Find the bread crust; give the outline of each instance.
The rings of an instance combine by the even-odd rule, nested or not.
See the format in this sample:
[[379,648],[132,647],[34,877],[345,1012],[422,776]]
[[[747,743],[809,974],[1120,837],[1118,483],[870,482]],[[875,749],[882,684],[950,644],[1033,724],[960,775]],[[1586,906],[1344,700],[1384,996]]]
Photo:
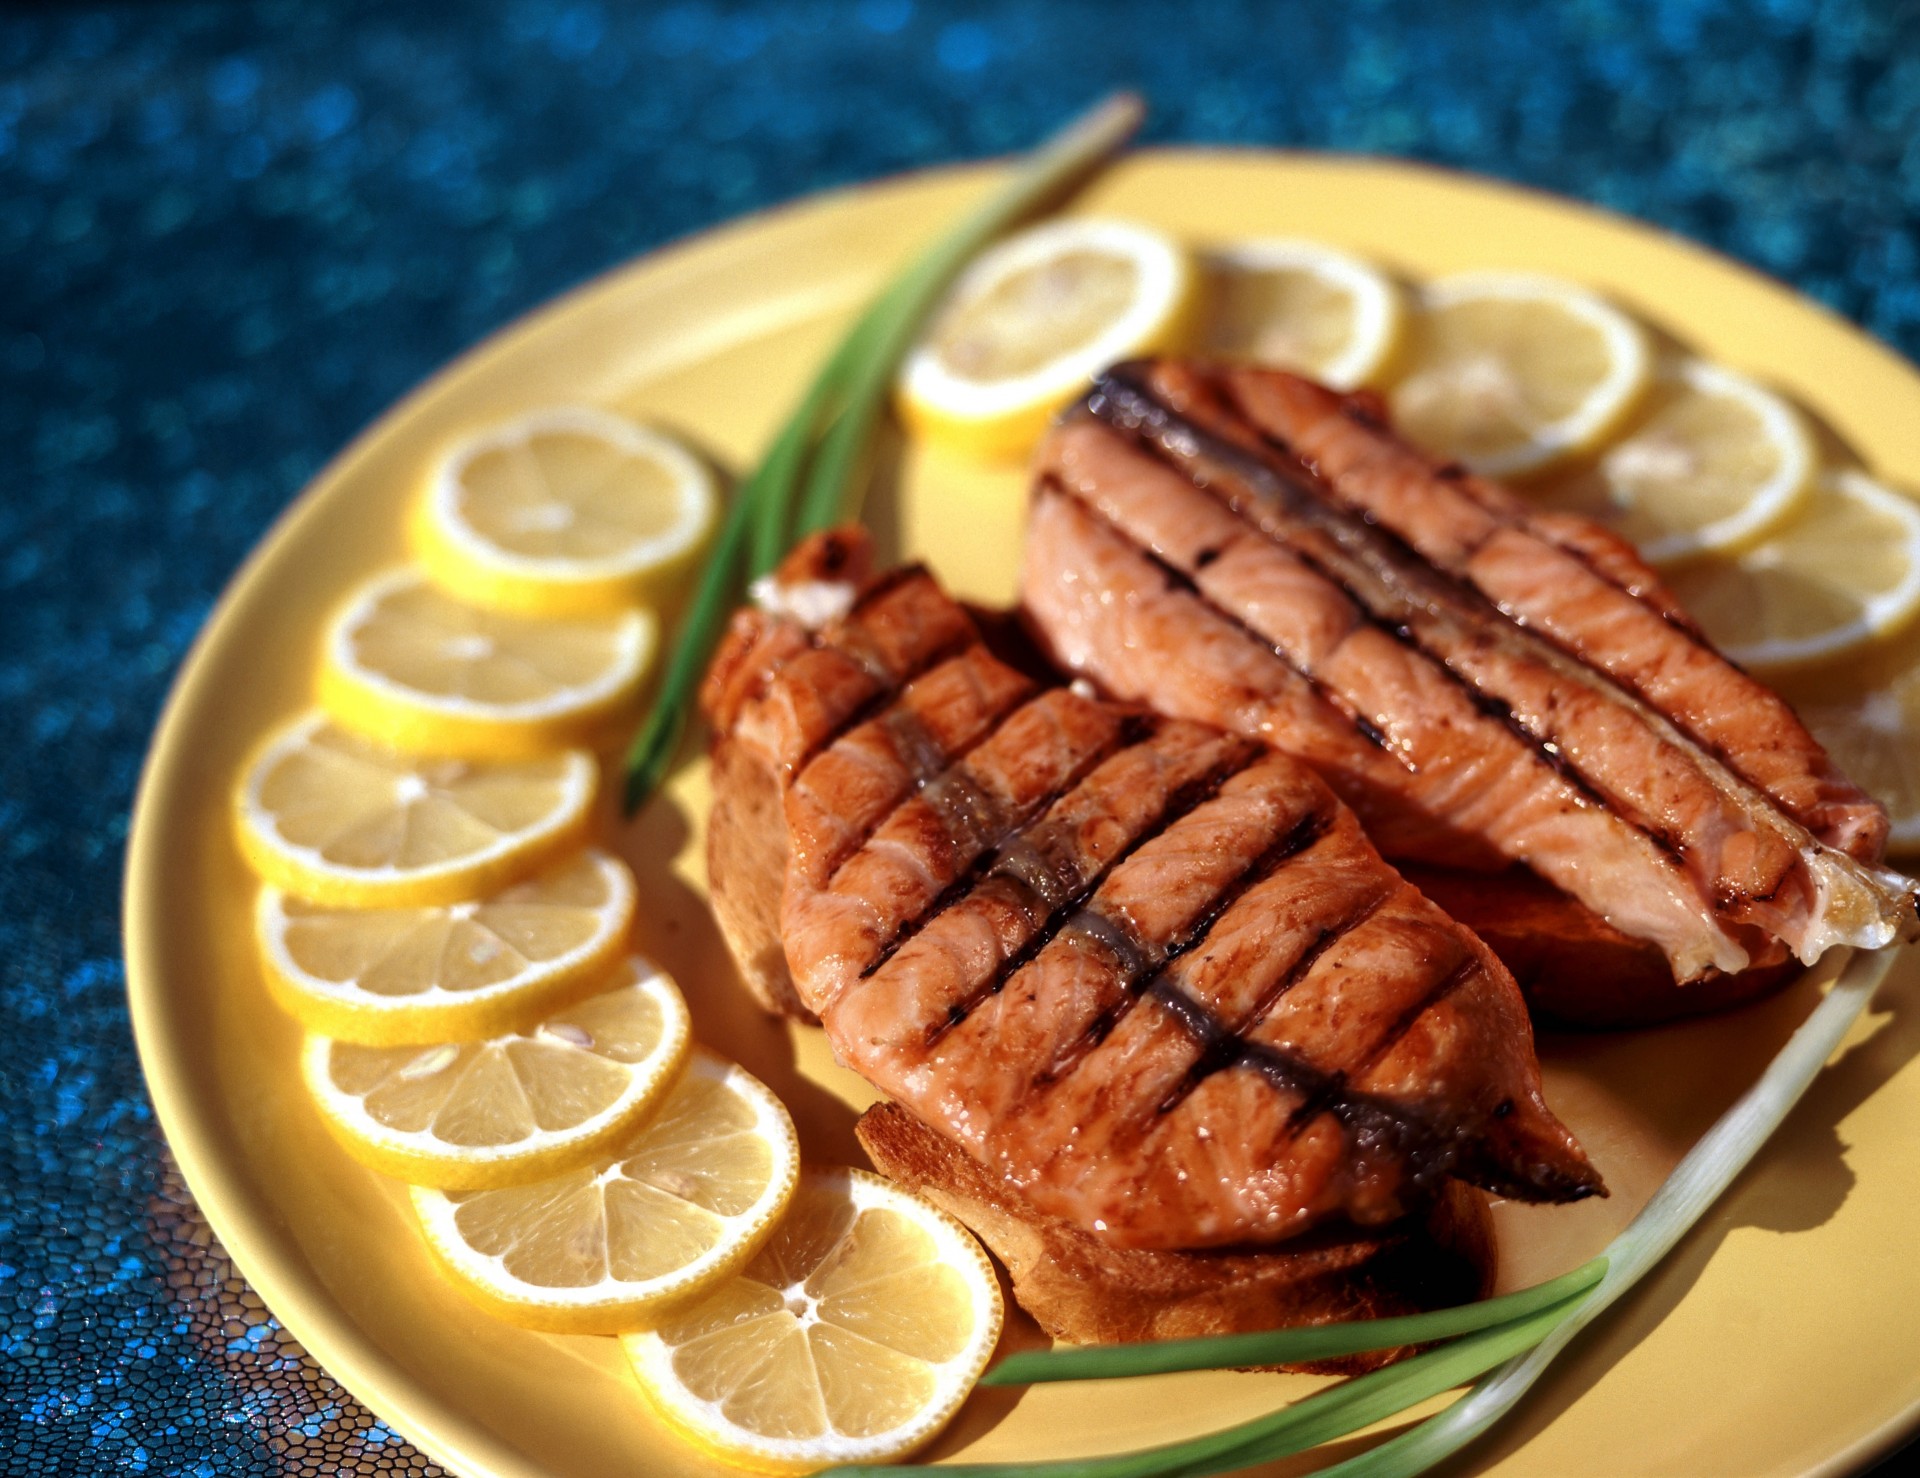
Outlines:
[[[1008,1270],[1015,1299],[1053,1339],[1078,1344],[1128,1343],[1243,1332],[1408,1314],[1470,1301],[1490,1293],[1497,1261],[1494,1231],[1484,1196],[1466,1184],[1452,1180],[1425,1216],[1384,1228],[1327,1230],[1271,1247],[1190,1252],[1119,1249],[1065,1220],[1042,1216],[957,1146],[897,1105],[884,1103],[867,1110],[855,1130],[879,1171],[954,1215],[974,1231]],[[1402,1348],[1283,1368],[1329,1373],[1355,1373],[1380,1367],[1409,1352]]]
[[1537,1021],[1588,1029],[1624,1029],[1703,1014],[1746,1002],[1779,987],[1801,968],[1793,960],[1678,985],[1659,947],[1626,935],[1548,882],[1522,868],[1480,872],[1399,863],[1401,874],[1456,920],[1481,937],[1513,975]]

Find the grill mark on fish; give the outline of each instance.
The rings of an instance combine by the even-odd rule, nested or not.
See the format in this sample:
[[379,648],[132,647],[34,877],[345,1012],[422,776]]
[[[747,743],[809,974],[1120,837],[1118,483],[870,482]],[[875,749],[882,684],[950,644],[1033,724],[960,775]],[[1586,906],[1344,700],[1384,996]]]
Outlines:
[[[895,742],[895,750],[914,779],[906,795],[923,794],[926,786],[943,770],[963,763],[973,752],[986,743],[1035,696],[1031,686],[1016,696],[1005,708],[993,714],[979,732],[949,754],[916,716],[897,703],[878,718]],[[866,847],[898,806],[899,802],[870,818],[849,842],[827,872],[823,885],[829,888],[844,868]],[[909,745],[912,755],[903,755],[899,744]]]
[[877,600],[899,588],[913,579],[923,577],[933,579],[932,575],[924,563],[916,561],[895,566],[873,577],[858,591],[847,616],[856,615]]
[[[1588,573],[1660,617],[1695,644],[1713,650],[1703,631],[1682,612],[1648,600],[1644,592],[1633,588],[1595,559],[1591,553],[1531,525],[1485,496],[1475,483],[1470,469],[1455,460],[1431,468],[1433,478],[1453,485],[1493,522],[1486,537],[1464,547],[1469,557],[1502,530],[1517,530],[1541,540],[1583,567]],[[1316,460],[1282,437],[1259,427],[1259,419],[1248,407],[1240,386],[1230,380],[1215,386],[1257,431],[1263,443],[1307,469],[1313,476],[1331,489],[1335,486]],[[1349,414],[1349,418],[1377,433],[1391,430],[1376,417]],[[1356,514],[1378,527],[1383,527],[1361,510],[1355,509]],[[1353,507],[1344,499],[1340,500],[1343,507]]]
[[1067,1076],[1106,1037],[1180,958],[1205,945],[1217,923],[1241,898],[1323,837],[1331,827],[1332,818],[1318,809],[1303,815],[1222,889],[1205,911],[1176,938],[1160,946],[1140,939],[1127,923],[1090,906],[1079,910],[1061,932],[1063,939],[1084,938],[1104,948],[1113,959],[1122,994],[1115,1006],[1097,1016],[1079,1040],[1034,1076],[1034,1088],[1042,1088]]
[[[1174,1012],[1184,1029],[1194,1011],[1200,1013],[1217,1028],[1209,1038],[1194,1035],[1202,1053],[1180,1084],[1163,1100],[1158,1111],[1163,1114],[1171,1112],[1207,1078],[1236,1064],[1254,1044],[1245,1036],[1267,1018],[1285,995],[1310,974],[1314,967],[1332,946],[1372,918],[1392,898],[1393,889],[1383,886],[1364,897],[1338,921],[1323,928],[1292,966],[1255,1003],[1236,1032],[1200,1004],[1168,982],[1169,989],[1186,1003]],[[1160,1004],[1169,1005],[1163,995]]]
[[[1433,478],[1455,486],[1494,522],[1487,538],[1467,547],[1470,556],[1501,530],[1518,530],[1547,544],[1576,563],[1596,579],[1624,595],[1659,618],[1695,646],[1736,667],[1732,660],[1716,650],[1702,629],[1683,610],[1653,600],[1607,568],[1588,551],[1513,514],[1488,497],[1476,484],[1470,469],[1455,460],[1431,468]],[[1261,440],[1296,461],[1331,488],[1333,484],[1315,460],[1278,435],[1260,429]],[[1230,379],[1217,387],[1251,424],[1258,426],[1259,418],[1248,408],[1241,386]],[[1349,418],[1377,433],[1391,430],[1378,417],[1348,413]],[[1539,634],[1579,658],[1581,654],[1542,630]],[[1703,739],[1699,742],[1718,754],[1720,748]],[[1638,686],[1623,679],[1616,680],[1638,692]]]
[[[1183,462],[1204,459],[1225,470],[1255,500],[1266,501],[1328,542],[1405,608],[1405,620],[1466,629],[1453,633],[1456,641],[1493,640],[1514,656],[1625,710],[1659,741],[1692,762],[1706,786],[1725,803],[1737,804],[1743,821],[1787,845],[1795,855],[1789,866],[1808,875],[1811,886],[1846,884],[1887,911],[1882,890],[1853,858],[1823,847],[1801,823],[1781,811],[1745,777],[1729,770],[1684,730],[1606,674],[1517,623],[1468,584],[1423,560],[1397,533],[1348,508],[1290,453],[1277,467],[1200,426],[1129,377],[1125,365],[1102,376],[1084,403],[1090,412],[1116,430],[1139,439],[1142,446],[1245,518],[1245,502]],[[1250,520],[1253,527],[1295,555],[1297,548]],[[1716,905],[1725,894],[1724,879],[1709,877]],[[1737,896],[1747,904],[1761,901],[1754,892],[1742,889]]]
[[[1411,769],[1404,756],[1390,746],[1384,733],[1371,719],[1356,710],[1348,700],[1313,673],[1299,666],[1291,655],[1201,588],[1193,578],[1109,519],[1051,471],[1039,478],[1040,487],[1081,507],[1111,531],[1113,536],[1161,574],[1171,587],[1190,594],[1223,623],[1263,651],[1270,653],[1301,681],[1370,746],[1389,754]],[[1211,549],[1195,562],[1201,569],[1222,553]]]
[[[1145,991],[1203,1051],[1200,1060],[1159,1112],[1170,1113],[1206,1079],[1237,1068],[1255,1072],[1281,1094],[1300,1100],[1287,1119],[1288,1138],[1295,1138],[1323,1114],[1333,1117],[1350,1144],[1386,1145],[1416,1162],[1411,1179],[1416,1186],[1432,1185],[1452,1171],[1459,1155],[1456,1136],[1446,1134],[1406,1107],[1350,1086],[1372,1063],[1371,1059],[1356,1073],[1323,1068],[1274,1044],[1250,1040],[1231,1031],[1211,1010],[1162,978]],[[1427,1011],[1469,978],[1478,962],[1469,959],[1441,978],[1423,999],[1390,1028],[1395,1042]]]
[[[1236,406],[1246,419],[1291,441],[1329,482],[1336,497],[1359,513],[1402,531],[1432,561],[1466,578],[1510,618],[1607,675],[1661,713],[1825,844],[1862,862],[1871,885],[1887,889],[1894,880],[1876,870],[1889,827],[1884,807],[1838,771],[1789,706],[1722,654],[1627,541],[1576,515],[1541,513],[1505,489],[1477,477],[1459,485],[1434,476],[1432,461],[1388,433],[1370,431],[1337,414],[1339,396],[1285,373],[1242,369],[1213,372],[1173,362],[1153,365],[1151,379],[1176,404]],[[1461,535],[1473,531],[1471,550]]]
[[[1483,690],[1445,658],[1426,647],[1406,624],[1388,625],[1367,615],[1362,609],[1362,618],[1426,660],[1451,684],[1461,690],[1478,713],[1502,726],[1537,763],[1541,763],[1586,801],[1607,810],[1670,855],[1678,855],[1680,849],[1660,831],[1636,816],[1628,815],[1569,761],[1558,743],[1535,734],[1514,713],[1508,702]],[[1289,550],[1330,580],[1334,579],[1309,556]]]
[[[956,843],[968,838],[978,850],[975,860],[934,897],[920,914],[903,921],[857,977],[868,980],[917,934],[966,895],[989,871],[1007,840],[1079,786],[1094,769],[1122,751],[1143,742],[1151,733],[1154,720],[1146,715],[1128,715],[1112,737],[1081,758],[1061,783],[1018,812],[1011,815],[956,764],[927,784],[918,794],[936,813],[947,836]],[[1016,706],[995,725],[1001,727],[1025,706]],[[963,822],[969,829],[965,837],[955,831]]]
[[[1370,600],[1313,554],[1262,528],[1230,498],[1225,503],[1251,532],[1280,548],[1334,586],[1353,605],[1359,619],[1425,659],[1465,695],[1476,711],[1497,723],[1519,743],[1534,761],[1543,765],[1589,802],[1609,811],[1667,855],[1684,861],[1685,848],[1662,828],[1653,825],[1638,809],[1624,804],[1571,762],[1557,742],[1535,732],[1516,715],[1508,701],[1483,689],[1450,658],[1421,639],[1411,621],[1392,621],[1376,613]],[[1398,556],[1418,561],[1419,555],[1391,529],[1367,523]],[[1480,594],[1446,572],[1435,568],[1439,580],[1456,588],[1464,601],[1485,603]],[[1152,438],[1136,438],[1136,444],[1163,464],[1185,472]],[[1286,455],[1293,456],[1284,443],[1261,432],[1261,440]],[[1717,896],[1715,901],[1722,910],[1736,907],[1738,900]]]
[[878,688],[873,695],[852,709],[804,750],[795,763],[793,773],[798,774],[836,742],[887,708],[907,684],[962,656],[981,643],[977,633],[968,633],[928,652],[908,670],[896,677],[868,653],[863,654],[846,645],[835,647],[860,665]]
[[[1656,602],[1606,568],[1587,551],[1517,519],[1476,493],[1467,468],[1450,462],[1432,471],[1437,479],[1457,485],[1492,522],[1484,538],[1462,546],[1465,564],[1503,532],[1518,532],[1541,542],[1580,566],[1589,575],[1658,618],[1693,647],[1744,673],[1739,664],[1713,646],[1710,638],[1683,610]],[[1584,653],[1575,645],[1485,595],[1470,582],[1435,564],[1433,568],[1464,594],[1481,599],[1512,624],[1581,665],[1589,665]],[[1343,508],[1351,508],[1316,461],[1280,437],[1262,429],[1255,432],[1266,447],[1299,465],[1328,490]],[[1705,752],[1734,772],[1748,779],[1726,747],[1674,719],[1675,725]],[[1608,679],[1658,712],[1658,705],[1641,684],[1625,674],[1607,673]],[[1399,534],[1362,510],[1353,509],[1354,515],[1403,547],[1415,558],[1421,557]],[[1222,388],[1243,415],[1248,415],[1237,387],[1230,382]]]
[[[1234,1065],[1254,1071],[1281,1092],[1304,1093],[1307,1100],[1289,1123],[1294,1138],[1324,1112],[1339,1123],[1348,1143],[1369,1148],[1385,1145],[1398,1155],[1407,1157],[1415,1167],[1409,1178],[1414,1187],[1429,1188],[1452,1171],[1458,1158],[1457,1142],[1411,1112],[1371,1095],[1349,1089],[1342,1075],[1321,1070],[1292,1053],[1267,1043],[1250,1043]],[[1302,1114],[1309,1103],[1319,1105],[1309,1114]]]
[[[1015,894],[1015,904],[1030,915],[1046,910],[1033,934],[1017,949],[1000,960],[990,977],[966,999],[949,1006],[944,1017],[928,1025],[927,1044],[930,1049],[975,1011],[981,1002],[1005,989],[1009,980],[1075,923],[1095,916],[1085,905],[1118,866],[1197,808],[1215,797],[1224,785],[1262,758],[1259,748],[1249,745],[1245,752],[1171,791],[1159,812],[1125,846],[1059,900],[1050,901],[1026,879],[1005,869],[1005,854],[990,867],[980,886],[999,882],[1025,891],[1025,897]],[[1045,825],[1044,816],[1008,844],[1010,849],[1026,843],[1031,832]]]
[[[1269,1076],[1282,1057],[1248,1046],[1247,1068],[1166,1117],[1152,1110],[1196,1053],[1162,1008],[1138,1009],[1145,997],[1212,1010],[1227,1024],[1247,1020],[1328,924],[1382,888],[1417,927],[1368,932],[1338,953],[1379,962],[1381,982],[1320,966],[1297,999],[1255,1032],[1324,1074],[1352,1068],[1440,968],[1479,945],[1388,869],[1325,784],[1297,762],[1214,728],[1052,690],[1026,695],[1014,670],[979,652],[879,712],[800,793],[793,770],[768,755],[773,780],[784,788],[789,846],[781,927],[799,1001],[819,1013],[838,1057],[1028,1194],[1036,1205],[1124,1248],[1203,1248],[1275,1241],[1341,1215],[1369,1224],[1414,1212],[1442,1174],[1520,1183],[1530,1199],[1568,1199],[1598,1189],[1598,1178],[1542,1100],[1523,1008],[1511,979],[1495,965],[1469,985],[1476,1011],[1421,1026],[1364,1085],[1394,1113],[1378,1112],[1350,1087],[1331,1117],[1295,1140],[1286,1127],[1300,1094],[1282,1094]],[[798,718],[787,753],[869,691],[849,660],[795,667],[775,687],[769,706]],[[950,634],[961,610],[916,588],[861,624],[877,655],[900,671]],[[892,812],[858,869],[821,890],[826,854],[881,808]],[[934,1051],[927,1028],[981,987],[996,994]],[[987,727],[998,739],[964,765],[950,764],[909,797],[911,780]],[[1088,1040],[1118,1031],[1076,1067],[1065,1051],[1102,1009],[1123,998],[1134,1015],[1109,1012]],[[889,933],[892,959],[857,990],[853,974]],[[972,902],[946,907],[944,884],[974,878]],[[1056,1061],[1072,1075],[1036,1092],[1032,1074]],[[715,657],[723,678],[754,659],[737,649]],[[1238,658],[1299,689],[1251,646]],[[760,623],[744,622],[729,640],[755,640]],[[807,688],[820,680],[835,686],[809,707]],[[1240,650],[1229,635],[1214,633],[1222,653]],[[1513,1105],[1497,1132],[1490,1108]]]
[[[1480,967],[1480,961],[1469,955],[1433,982],[1425,993],[1394,1020],[1368,1051],[1365,1057],[1351,1069],[1317,1070],[1321,1081],[1312,1087],[1302,1084],[1302,1101],[1290,1117],[1290,1133],[1296,1137],[1320,1114],[1332,1112],[1339,1119],[1341,1099],[1366,1096],[1350,1091],[1348,1084],[1363,1077],[1399,1043],[1423,1015],[1448,997]],[[1311,1068],[1271,1044],[1246,1042],[1249,1053],[1264,1052],[1274,1058],[1292,1059],[1296,1071]]]
[[[1332,586],[1353,606],[1356,619],[1425,658],[1448,682],[1462,690],[1477,711],[1501,724],[1529,753],[1589,802],[1606,808],[1670,855],[1679,855],[1671,839],[1623,812],[1569,762],[1557,743],[1540,737],[1519,721],[1506,701],[1483,691],[1445,659],[1424,646],[1406,621],[1391,621],[1375,614],[1364,597],[1309,551],[1287,544],[1256,524],[1230,501],[1222,501],[1252,536],[1277,547]],[[1230,609],[1049,471],[1041,476],[1040,486],[1079,505],[1131,551],[1192,593],[1214,615],[1287,665],[1370,743],[1394,756],[1410,770],[1417,768],[1388,743],[1385,733],[1315,674],[1301,668],[1285,650],[1265,637]],[[1116,427],[1140,451],[1185,476],[1187,472],[1150,439]]]
[[[858,589],[844,617],[828,627],[808,631],[809,649],[818,650],[829,647],[853,661],[882,690],[876,697],[882,700],[891,692],[944,659],[937,651],[916,665],[915,670],[897,678],[873,649],[869,635],[851,619],[918,578],[932,583],[932,576],[925,566],[917,562],[887,570]],[[844,722],[800,757],[795,771],[859,720]],[[968,640],[964,639],[950,645],[960,651],[979,639],[976,633]],[[824,571],[827,582],[831,582],[833,571]]]
[[1450,996],[1477,970],[1482,968],[1480,960],[1469,954],[1450,971],[1435,982],[1424,996],[1402,1012],[1350,1073],[1353,1078],[1363,1077],[1386,1058],[1423,1016]]

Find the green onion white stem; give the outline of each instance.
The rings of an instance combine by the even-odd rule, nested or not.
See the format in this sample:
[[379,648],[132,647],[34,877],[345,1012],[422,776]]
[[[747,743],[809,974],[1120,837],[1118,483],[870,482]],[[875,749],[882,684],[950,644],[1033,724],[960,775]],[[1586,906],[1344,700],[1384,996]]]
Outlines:
[[[706,563],[655,701],[631,746],[626,763],[625,808],[630,815],[652,795],[674,759],[687,724],[694,691],[740,585],[743,566],[751,577],[768,572],[793,540],[831,525],[852,512],[850,489],[885,402],[897,366],[952,277],[997,234],[1073,189],[1126,142],[1144,117],[1142,101],[1129,93],[1106,100],[1049,141],[1005,184],[916,260],[861,316],[823,368],[755,471],[741,487]],[[803,473],[806,482],[799,509],[792,502]]]

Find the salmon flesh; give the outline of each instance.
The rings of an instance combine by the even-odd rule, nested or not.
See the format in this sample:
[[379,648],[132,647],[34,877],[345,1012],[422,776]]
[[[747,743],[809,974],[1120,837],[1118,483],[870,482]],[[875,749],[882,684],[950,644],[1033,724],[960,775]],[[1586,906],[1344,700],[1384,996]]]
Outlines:
[[1023,671],[991,652],[974,620],[918,567],[872,575],[865,535],[848,529],[809,540],[782,567],[770,609],[740,612],[713,665],[704,694],[729,776],[748,758],[779,786],[787,840],[778,929],[798,1000],[821,1020],[838,1059],[996,1172],[1037,1207],[1128,1248],[1181,1249],[1272,1243],[1323,1223],[1382,1224],[1428,1204],[1451,1176],[1524,1200],[1565,1201],[1599,1192],[1600,1178],[1543,1101],[1527,1013],[1511,977],[1491,952],[1384,863],[1354,814],[1307,764],[1215,726],[1085,694]]
[[1284,372],[1160,361],[1116,366],[1051,434],[1040,453],[1022,584],[1023,604],[1056,661],[1115,695],[1265,742],[1305,759],[1354,810],[1384,855],[1402,861],[1484,869],[1522,863],[1628,935],[1658,945],[1680,983],[1819,956],[1836,944],[1875,948],[1915,931],[1913,884],[1879,864],[1888,829],[1885,809],[1839,773],[1785,702],[1719,654],[1630,547],[1596,523],[1532,510],[1503,488],[1427,458],[1390,434],[1373,399],[1342,396]]

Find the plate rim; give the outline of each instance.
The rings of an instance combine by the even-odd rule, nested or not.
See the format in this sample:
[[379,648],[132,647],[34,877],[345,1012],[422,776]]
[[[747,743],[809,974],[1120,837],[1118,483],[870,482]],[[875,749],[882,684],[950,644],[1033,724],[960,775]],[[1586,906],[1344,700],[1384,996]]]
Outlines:
[[[596,305],[605,295],[642,276],[692,270],[740,239],[831,214],[853,201],[940,185],[984,184],[1006,172],[1005,162],[988,159],[909,169],[805,194],[714,223],[612,264],[523,312],[446,361],[380,411],[314,473],[260,535],[222,588],[169,684],[140,767],[122,868],[121,921],[129,1016],[144,1083],[158,1125],[195,1204],[234,1265],[275,1316],[324,1370],[380,1419],[454,1473],[541,1477],[553,1472],[460,1414],[457,1435],[415,1419],[416,1406],[438,1406],[402,1363],[366,1338],[296,1248],[270,1234],[274,1213],[246,1183],[215,1102],[196,1091],[173,1039],[161,965],[154,871],[166,864],[162,816],[173,801],[167,790],[190,738],[185,721],[238,605],[268,577],[269,568],[399,423]],[[1126,160],[1198,166],[1223,158],[1437,182],[1459,189],[1503,194],[1549,212],[1683,254],[1811,311],[1862,351],[1920,382],[1920,367],[1840,313],[1781,279],[1666,226],[1549,190],[1452,165],[1387,156],[1252,145],[1179,145],[1138,148]],[[1808,1470],[1809,1478],[1833,1478],[1865,1468],[1920,1431],[1920,1400]]]

